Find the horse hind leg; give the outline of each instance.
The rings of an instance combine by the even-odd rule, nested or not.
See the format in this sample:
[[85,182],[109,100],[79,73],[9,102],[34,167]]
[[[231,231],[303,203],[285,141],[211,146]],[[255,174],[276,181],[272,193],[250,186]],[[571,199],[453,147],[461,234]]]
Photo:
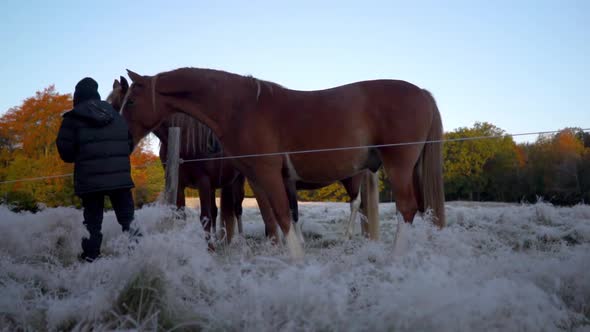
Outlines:
[[292,225],[294,228],[297,237],[302,244],[306,243],[302,232],[302,224],[299,220],[298,203],[297,197],[296,182],[286,178],[283,178],[283,181],[285,188],[289,205],[289,209],[291,216]]
[[404,181],[398,178],[399,184],[397,189],[395,189],[396,207],[397,231],[394,240],[394,255],[402,256],[406,252],[409,245],[409,240],[406,234],[406,230],[409,224],[413,222],[414,217],[418,210],[418,205],[415,198],[413,181],[411,179],[411,174],[409,180],[407,174],[404,175]]
[[283,179],[284,183],[286,192],[289,202],[289,207],[291,214],[292,222],[297,223],[299,219],[298,207],[297,196],[296,186],[295,182],[288,179]]
[[350,198],[350,209],[351,211],[349,219],[345,229],[345,239],[351,239],[354,231],[354,224],[357,219],[357,217],[361,204],[361,188],[360,190],[361,177],[357,176],[345,179],[341,181],[341,182]]
[[413,176],[414,191],[415,199],[417,203],[417,208],[421,216],[425,211],[425,207],[422,190],[422,186],[420,176],[420,168],[418,164],[414,169]]
[[409,245],[409,241],[406,234],[408,225],[412,223],[415,215],[418,210],[418,203],[416,199],[415,188],[414,189],[413,167],[397,167],[389,165],[386,169],[387,174],[395,193],[397,228],[396,234],[394,240],[394,256],[401,256],[406,252]]
[[345,234],[345,238],[350,240],[352,238],[354,230],[354,224],[357,218],[357,215],[359,211],[361,203],[361,194],[359,190],[359,192],[355,198],[350,201],[350,207],[351,211],[350,216],[348,222],[346,226]]

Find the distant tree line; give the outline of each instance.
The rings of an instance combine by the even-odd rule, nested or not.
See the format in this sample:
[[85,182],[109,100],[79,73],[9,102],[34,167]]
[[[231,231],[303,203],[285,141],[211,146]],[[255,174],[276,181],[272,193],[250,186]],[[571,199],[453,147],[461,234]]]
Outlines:
[[[445,142],[443,146],[445,192],[447,201],[456,200],[514,202],[535,202],[540,198],[558,205],[568,205],[590,202],[590,133],[584,132],[579,128],[566,128],[555,134],[540,135],[535,142],[518,144],[501,129],[489,123],[476,122],[472,128],[462,127],[445,134],[445,139],[452,139],[496,136],[497,138]],[[303,200],[326,200],[347,201],[348,197],[341,185],[337,184],[319,190],[299,192],[299,197]],[[382,169],[378,173],[381,189],[380,198],[382,202],[395,201],[395,195]]]
[[[445,143],[444,152],[444,166],[446,198],[451,201],[459,199],[481,201],[534,202],[540,197],[549,202],[560,205],[576,204],[582,202],[590,203],[590,133],[584,132],[579,128],[566,128],[555,134],[539,136],[534,143],[516,144],[510,136],[499,139],[490,139]],[[471,128],[460,128],[445,135],[448,139],[464,137],[503,135],[504,131],[488,123],[477,123]]]
[[[445,138],[450,139],[486,136],[501,136],[496,138],[448,142],[444,143],[444,176],[446,200],[459,200],[519,202],[534,202],[541,198],[554,204],[565,205],[590,202],[590,133],[583,132],[580,128],[565,128],[556,134],[539,136],[534,143],[517,144],[501,129],[489,123],[478,123],[469,128],[464,127],[445,134]],[[61,114],[73,107],[71,94],[60,94],[51,86],[23,101],[21,105],[10,109],[0,117],[0,182],[36,177],[73,173],[72,165],[63,163],[60,159],[54,143],[61,121]],[[80,201],[73,193],[73,182],[71,176],[34,181],[0,184],[0,203],[8,204],[15,210],[36,210],[41,202],[47,206],[80,206]],[[136,187],[133,192],[138,206],[153,202],[164,187],[164,171],[158,159],[149,149],[149,143],[143,141],[132,154],[132,174]],[[348,201],[349,197],[339,182],[318,190],[299,192],[299,198],[304,201]],[[395,201],[395,195],[383,172],[379,170],[380,195],[381,201]],[[247,185],[245,194],[252,198],[252,192]],[[197,195],[196,190],[188,190],[187,195]]]

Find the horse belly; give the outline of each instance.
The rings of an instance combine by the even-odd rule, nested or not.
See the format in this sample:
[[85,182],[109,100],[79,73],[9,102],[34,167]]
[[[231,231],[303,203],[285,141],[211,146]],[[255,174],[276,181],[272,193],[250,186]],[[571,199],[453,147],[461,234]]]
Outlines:
[[367,167],[368,151],[357,151],[339,151],[337,152],[322,152],[293,155],[289,155],[287,165],[291,177],[296,180],[312,183],[324,183],[336,181],[347,178],[359,173]]

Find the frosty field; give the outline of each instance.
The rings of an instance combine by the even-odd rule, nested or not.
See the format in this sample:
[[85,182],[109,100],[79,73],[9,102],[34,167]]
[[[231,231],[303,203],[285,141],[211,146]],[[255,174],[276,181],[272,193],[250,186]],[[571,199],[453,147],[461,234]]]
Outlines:
[[394,204],[380,204],[381,241],[371,242],[361,238],[358,223],[353,240],[343,240],[344,224],[349,214],[349,205],[342,203],[301,203],[300,210],[306,242],[306,261],[300,265],[289,264],[286,248],[269,244],[264,238],[263,224],[256,204],[248,199],[243,206],[245,236],[211,254],[207,252],[203,232],[198,220],[198,210],[192,210],[186,220],[176,219],[162,206],[145,207],[137,211],[136,217],[146,234],[136,249],[130,252],[112,211],[106,213],[103,228],[103,259],[91,264],[77,263],[80,239],[85,233],[82,223],[82,211],[69,208],[46,209],[36,214],[15,214],[0,205],[0,330],[117,330],[312,331],[590,331],[590,205],[559,208],[542,202],[530,205],[451,202],[446,204],[448,227],[440,231],[418,216],[409,231],[411,242],[408,253],[400,258],[391,256],[394,232]]

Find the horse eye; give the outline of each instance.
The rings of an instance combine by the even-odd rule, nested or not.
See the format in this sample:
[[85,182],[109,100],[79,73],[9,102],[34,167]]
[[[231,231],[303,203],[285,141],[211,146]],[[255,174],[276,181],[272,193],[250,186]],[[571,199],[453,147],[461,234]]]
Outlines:
[[134,101],[130,99],[129,99],[126,104],[126,106],[132,106],[134,103]]

